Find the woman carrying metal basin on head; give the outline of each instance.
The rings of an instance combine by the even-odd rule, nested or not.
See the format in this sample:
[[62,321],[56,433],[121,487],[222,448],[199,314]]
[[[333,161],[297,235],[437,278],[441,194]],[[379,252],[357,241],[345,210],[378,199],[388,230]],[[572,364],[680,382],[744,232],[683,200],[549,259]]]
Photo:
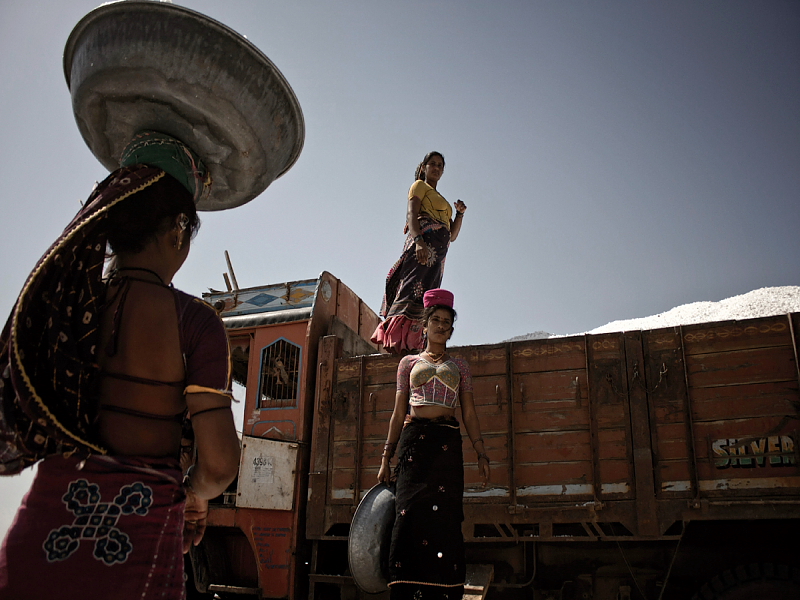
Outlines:
[[[239,443],[230,406],[227,337],[215,309],[169,285],[185,260],[199,222],[193,200],[203,192],[205,167],[187,146],[162,134],[148,133],[143,136],[154,145],[132,151],[132,163],[117,170],[98,186],[73,222],[40,262],[23,290],[3,336],[3,353],[15,392],[14,409],[28,416],[43,412],[48,427],[30,435],[39,423],[16,420],[16,445],[41,445],[39,470],[0,551],[0,598],[41,598],[58,581],[60,597],[92,598],[85,586],[124,578],[123,588],[180,598],[183,588],[183,537],[192,544],[202,536],[208,499],[219,495],[238,473]],[[179,462],[184,417],[190,418],[196,443],[196,462],[185,480]],[[106,241],[114,254],[114,268],[102,278]]]
[[[25,284],[0,339],[1,410],[0,415],[0,474],[12,474],[38,462],[38,472],[0,549],[0,599],[184,598],[183,553],[202,539],[209,500],[221,494],[237,474],[240,448],[231,410],[229,352],[225,327],[212,307],[172,286],[171,281],[186,259],[199,223],[197,208],[225,209],[250,201],[294,162],[302,145],[302,118],[290,89],[263,55],[237,34],[200,14],[170,4],[129,1],[101,6],[78,23],[67,44],[65,66],[79,128],[90,148],[104,165],[117,167],[93,192],[72,222],[39,261]],[[215,86],[214,57],[202,63],[209,73],[181,73],[180,65],[200,64],[186,55],[210,44],[240,62],[237,73],[248,79],[226,91]],[[264,101],[282,93],[289,113],[276,120],[270,109],[252,112],[245,88]],[[272,143],[274,121],[295,124],[284,145]],[[236,143],[257,143],[246,158],[220,159],[237,153]],[[215,103],[229,91],[224,115]],[[189,456],[181,453],[184,440],[193,440]],[[186,47],[171,46],[180,36]]]

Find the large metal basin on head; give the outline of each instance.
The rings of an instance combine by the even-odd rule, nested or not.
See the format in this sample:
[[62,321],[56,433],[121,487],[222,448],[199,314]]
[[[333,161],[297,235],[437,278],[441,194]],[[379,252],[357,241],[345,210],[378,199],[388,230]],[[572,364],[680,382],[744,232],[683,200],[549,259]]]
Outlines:
[[117,169],[122,151],[135,134],[145,129],[166,133],[186,143],[202,157],[213,177],[212,193],[198,201],[199,210],[221,210],[242,205],[257,196],[296,162],[304,143],[304,121],[298,101],[284,76],[258,48],[230,28],[204,15],[181,6],[149,0],[123,0],[98,7],[80,20],[69,36],[64,53],[64,70],[79,131],[95,156],[109,170]]

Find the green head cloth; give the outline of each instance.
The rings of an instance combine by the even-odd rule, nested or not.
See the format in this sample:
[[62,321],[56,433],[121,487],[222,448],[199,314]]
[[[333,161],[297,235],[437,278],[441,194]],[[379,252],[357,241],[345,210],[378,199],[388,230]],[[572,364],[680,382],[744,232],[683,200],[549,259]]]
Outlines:
[[180,182],[192,195],[196,203],[211,186],[211,177],[198,155],[187,146],[178,140],[168,135],[152,131],[144,131],[137,134],[124,150],[121,157],[120,166],[124,167],[139,164],[160,168]]

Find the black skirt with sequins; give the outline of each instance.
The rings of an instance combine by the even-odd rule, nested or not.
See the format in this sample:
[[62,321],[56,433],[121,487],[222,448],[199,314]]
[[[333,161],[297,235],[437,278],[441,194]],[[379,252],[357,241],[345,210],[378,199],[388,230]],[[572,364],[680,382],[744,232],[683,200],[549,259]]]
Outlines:
[[413,418],[405,425],[399,441],[396,492],[396,517],[393,529],[389,559],[389,582],[392,598],[462,598],[465,575],[464,541],[462,536],[464,475],[460,425],[456,419],[425,419]]

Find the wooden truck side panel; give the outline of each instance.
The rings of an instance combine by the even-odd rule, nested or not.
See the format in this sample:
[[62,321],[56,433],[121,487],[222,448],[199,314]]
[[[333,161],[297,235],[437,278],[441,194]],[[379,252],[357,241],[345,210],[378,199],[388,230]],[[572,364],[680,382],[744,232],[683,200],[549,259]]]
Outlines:
[[[672,494],[699,499],[742,498],[765,495],[797,497],[800,492],[800,481],[797,462],[798,375],[796,357],[797,342],[793,332],[792,319],[797,320],[797,314],[786,317],[772,317],[739,322],[728,322],[687,326],[674,333],[651,332],[651,345],[671,345],[682,352],[686,366],[682,384],[679,370],[675,374],[668,366],[660,387],[651,394],[657,467],[658,493],[664,497]],[[652,381],[658,367],[656,358],[648,367]],[[676,388],[676,394],[669,394],[671,388]]]
[[[465,476],[465,538],[470,542],[533,539],[543,540],[674,539],[677,524],[688,521],[739,518],[795,518],[800,516],[800,475],[797,464],[800,397],[797,362],[797,314],[733,322],[711,323],[666,329],[534,340],[487,346],[453,348],[450,354],[468,359],[472,370],[476,405],[492,469],[491,486],[480,489],[474,450],[464,434]],[[315,438],[312,459],[319,476],[311,481],[309,493],[316,506],[308,518],[308,537],[321,540],[335,531],[340,538],[361,496],[375,483],[395,393],[396,356],[368,356],[336,359],[335,341],[323,339],[324,359],[317,388],[317,430],[324,438]]]

